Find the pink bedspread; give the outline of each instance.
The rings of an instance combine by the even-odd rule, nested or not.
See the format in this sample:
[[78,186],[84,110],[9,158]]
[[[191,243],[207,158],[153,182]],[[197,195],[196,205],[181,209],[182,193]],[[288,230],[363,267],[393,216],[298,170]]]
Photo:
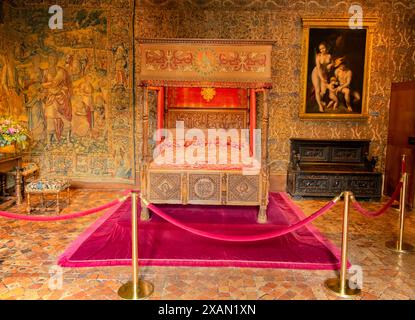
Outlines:
[[[175,143],[165,146],[172,149],[172,161],[167,160],[166,152],[163,152],[156,156],[150,165],[150,168],[165,169],[169,169],[173,168],[190,170],[194,169],[217,170],[239,170],[253,168],[256,162],[254,158],[250,156],[244,157],[241,146],[239,144],[229,143],[224,145],[214,144],[215,152],[209,151],[209,146],[212,147],[208,143],[202,144],[187,141],[184,145],[184,163],[177,163],[176,147]],[[187,155],[192,153],[193,157]],[[198,146],[197,150],[194,146]],[[224,148],[221,151],[220,147]]]

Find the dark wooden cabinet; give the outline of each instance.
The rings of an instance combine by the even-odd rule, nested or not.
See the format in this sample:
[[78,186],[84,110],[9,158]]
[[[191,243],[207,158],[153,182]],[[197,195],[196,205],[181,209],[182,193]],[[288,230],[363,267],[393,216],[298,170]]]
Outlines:
[[368,156],[370,140],[326,140],[304,139],[291,139],[291,154],[289,167],[287,175],[287,190],[293,197],[329,197],[337,195],[343,191],[352,191],[356,197],[374,199],[378,200],[381,196],[382,182],[382,174],[374,171],[376,160],[375,158],[369,159]]

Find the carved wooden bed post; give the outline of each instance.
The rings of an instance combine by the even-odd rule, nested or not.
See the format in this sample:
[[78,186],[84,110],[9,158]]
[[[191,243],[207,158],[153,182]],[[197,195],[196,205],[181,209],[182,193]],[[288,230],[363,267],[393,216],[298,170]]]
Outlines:
[[[143,160],[141,166],[140,174],[141,182],[141,191],[144,198],[148,199],[148,174],[147,174],[149,165],[152,160],[152,156],[149,152],[148,140],[153,137],[149,137],[149,101],[148,96],[149,90],[153,90],[157,92],[157,125],[156,129],[159,130],[164,128],[164,109],[165,89],[163,86],[159,87],[151,87],[145,86],[144,95],[144,101],[142,113],[142,147],[143,145],[142,154]],[[149,220],[150,214],[145,204],[141,200],[141,220]],[[161,138],[158,130],[157,133],[157,141],[160,141]]]
[[262,89],[257,91],[263,91],[263,105],[262,116],[261,139],[261,189],[262,187],[261,196],[261,202],[257,220],[259,224],[260,223],[267,223],[267,213],[266,213],[268,202],[269,185],[268,148],[268,139],[269,117],[268,89]]
[[256,122],[257,113],[256,100],[256,90],[254,89],[250,89],[249,92],[249,131],[250,151],[250,156],[254,156],[255,140],[255,130],[257,125]]
[[[164,118],[165,98],[165,89],[164,87],[160,87],[156,90],[158,90],[157,103],[157,130],[160,130],[164,128]],[[158,131],[157,136],[157,141],[161,141],[160,131]]]
[[[148,88],[146,85],[144,88],[144,99],[141,112],[142,116],[142,145],[140,167],[140,184],[141,194],[144,198],[148,199],[147,190],[147,175],[149,160],[148,149],[149,117],[148,94]],[[140,214],[142,220],[147,220],[151,217],[148,210],[147,207],[141,199],[141,216]]]

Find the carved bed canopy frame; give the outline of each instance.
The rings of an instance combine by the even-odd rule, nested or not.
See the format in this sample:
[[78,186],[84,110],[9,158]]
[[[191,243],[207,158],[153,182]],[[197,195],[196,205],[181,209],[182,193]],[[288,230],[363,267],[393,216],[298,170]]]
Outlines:
[[[141,111],[141,129],[140,133],[141,153],[139,157],[140,183],[142,197],[153,203],[199,204],[218,205],[259,205],[258,222],[264,223],[267,219],[266,212],[268,201],[269,180],[268,155],[268,92],[271,87],[271,59],[272,41],[179,39],[141,39],[140,44],[140,65],[139,80],[143,90],[143,101],[140,105]],[[151,90],[157,94],[156,129],[171,128],[175,126],[176,121],[183,121],[185,128],[249,129],[250,145],[251,153],[253,149],[254,129],[261,129],[261,167],[258,175],[243,175],[240,171],[208,168],[197,169],[191,168],[154,168],[151,164],[153,160],[149,142],[150,126],[150,117],[149,94]],[[212,108],[173,106],[168,99],[168,94],[181,88],[215,88],[223,91],[237,89],[244,93],[246,103],[231,109],[225,105]],[[149,213],[143,201],[141,219],[149,219]],[[262,110],[257,110],[257,98],[261,99],[259,105]]]

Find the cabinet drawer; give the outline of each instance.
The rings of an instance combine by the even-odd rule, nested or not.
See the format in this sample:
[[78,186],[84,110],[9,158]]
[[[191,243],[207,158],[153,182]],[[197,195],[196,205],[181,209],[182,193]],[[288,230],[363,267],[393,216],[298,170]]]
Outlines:
[[296,193],[303,194],[314,194],[318,195],[319,194],[326,193],[330,186],[330,177],[327,175],[298,175],[296,181]]
[[366,176],[360,175],[362,176],[352,176],[348,177],[347,189],[353,192],[355,195],[365,197],[363,196],[368,196],[368,197],[372,196],[377,197],[375,196],[380,196],[381,186],[381,176],[376,176],[374,175],[370,176]]

